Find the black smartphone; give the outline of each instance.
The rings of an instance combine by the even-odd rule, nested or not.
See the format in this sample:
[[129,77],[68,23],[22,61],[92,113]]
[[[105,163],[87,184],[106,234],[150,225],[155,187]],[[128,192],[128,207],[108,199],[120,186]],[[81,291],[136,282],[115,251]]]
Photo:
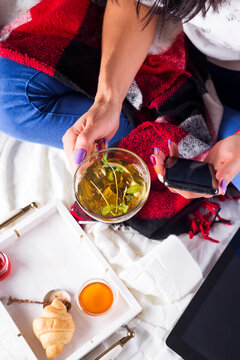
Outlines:
[[206,194],[214,195],[218,194],[218,183],[215,175],[215,171],[213,165],[209,163],[205,162],[186,159],[173,157],[167,157],[165,161],[165,165],[164,184],[168,187],[199,193]]

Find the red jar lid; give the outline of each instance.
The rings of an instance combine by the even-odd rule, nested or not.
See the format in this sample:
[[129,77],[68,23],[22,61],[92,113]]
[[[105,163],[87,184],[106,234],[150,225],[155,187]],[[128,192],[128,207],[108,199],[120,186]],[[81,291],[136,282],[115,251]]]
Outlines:
[[0,252],[0,280],[3,280],[10,272],[10,263],[8,258],[5,253]]

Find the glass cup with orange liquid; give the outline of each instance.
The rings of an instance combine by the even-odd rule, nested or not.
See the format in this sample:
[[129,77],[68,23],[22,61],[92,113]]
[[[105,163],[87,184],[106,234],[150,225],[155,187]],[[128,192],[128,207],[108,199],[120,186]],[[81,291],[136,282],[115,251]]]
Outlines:
[[117,298],[117,292],[108,282],[103,279],[99,279],[91,279],[84,283],[76,297],[76,301],[79,308],[85,313],[92,316],[98,316],[107,313],[111,309],[116,302]]

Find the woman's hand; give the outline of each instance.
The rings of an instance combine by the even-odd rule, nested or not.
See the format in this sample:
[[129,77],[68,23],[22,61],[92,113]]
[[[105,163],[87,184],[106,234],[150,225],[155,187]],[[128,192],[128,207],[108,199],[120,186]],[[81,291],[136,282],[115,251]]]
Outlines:
[[[240,170],[240,134],[238,132],[234,135],[226,138],[216,143],[214,147],[210,150],[207,156],[204,161],[208,162],[213,164],[216,172],[216,177],[218,182],[219,194],[225,194],[228,183],[235,177]],[[165,155],[159,149],[155,148],[154,153],[151,157],[152,163],[160,181],[163,181],[164,171],[164,167]],[[202,194],[179,190],[177,189],[169,188],[170,191],[179,194],[184,197],[190,199],[201,197],[209,198],[213,196]],[[179,157],[178,149],[176,144],[170,141],[169,142],[169,151],[171,156]]]
[[[163,182],[163,178],[165,170],[164,168],[165,156],[163,152],[157,148],[154,149],[154,154],[150,156],[151,161],[157,174],[160,181]],[[170,191],[174,193],[178,194],[184,197],[185,198],[190,199],[202,197],[210,198],[212,195],[203,194],[186,191],[172,188],[169,188]],[[169,140],[168,139],[169,155],[169,156],[174,157],[179,157],[179,153],[178,150],[177,145]]]
[[238,131],[237,133],[222,140],[216,143],[210,151],[205,159],[205,161],[213,164],[216,172],[216,175],[221,193],[225,193],[227,186],[232,180],[240,171],[240,134]]
[[73,172],[76,168],[76,163],[80,163],[86,155],[92,151],[95,142],[104,138],[110,140],[116,132],[119,126],[119,122],[122,103],[135,76],[146,57],[153,40],[158,20],[156,15],[147,26],[144,26],[145,17],[149,11],[149,7],[141,5],[138,16],[136,9],[136,4],[134,1],[124,0],[114,1],[108,0],[104,16],[102,38],[102,51],[100,71],[99,75],[97,92],[94,104],[66,133],[63,138],[64,147]]
[[153,40],[158,20],[156,15],[147,26],[144,26],[144,20],[149,11],[149,7],[142,5],[139,9],[139,14],[137,14],[135,1],[124,0],[114,1],[108,0],[104,16],[102,38],[102,51],[100,71],[98,81],[98,88],[94,104],[66,133],[63,138],[64,148],[73,171],[77,168],[75,163],[79,164],[83,160],[85,156],[93,150],[93,146],[95,142],[104,138],[110,140],[116,132],[119,126],[119,122],[122,103],[136,74],[146,57]]
[[95,101],[89,110],[84,115],[79,118],[71,128],[69,128],[63,137],[63,145],[72,170],[75,171],[77,167],[83,160],[85,156],[93,151],[95,151],[97,142],[102,147],[107,147],[108,142],[114,135],[118,129],[121,109],[121,104],[111,102]]

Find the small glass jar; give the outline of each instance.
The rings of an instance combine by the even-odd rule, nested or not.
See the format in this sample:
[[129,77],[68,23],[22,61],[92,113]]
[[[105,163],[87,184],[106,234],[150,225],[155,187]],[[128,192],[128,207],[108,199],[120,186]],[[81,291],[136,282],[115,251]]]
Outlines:
[[5,253],[0,252],[0,281],[4,280],[10,273],[11,271],[11,264],[8,258]]
[[97,316],[105,314],[110,312],[113,308],[117,300],[117,293],[115,289],[108,282],[103,279],[95,278],[96,279],[91,279],[84,283],[76,296],[76,302],[78,307],[85,313],[92,316]]

